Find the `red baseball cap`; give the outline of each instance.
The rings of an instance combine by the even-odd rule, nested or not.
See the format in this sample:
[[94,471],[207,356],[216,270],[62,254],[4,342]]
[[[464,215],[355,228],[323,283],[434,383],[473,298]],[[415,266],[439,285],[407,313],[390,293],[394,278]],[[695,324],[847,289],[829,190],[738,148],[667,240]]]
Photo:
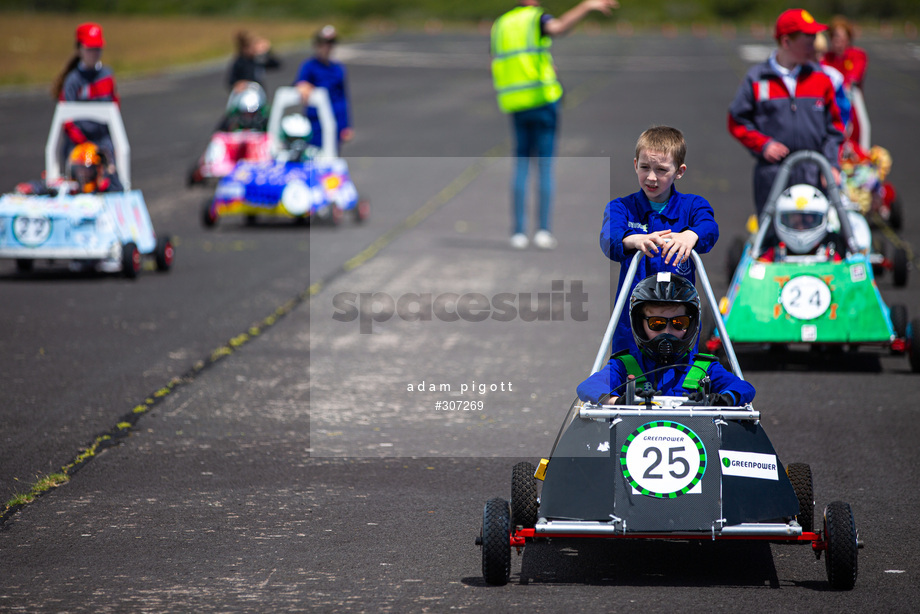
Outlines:
[[807,10],[801,9],[790,9],[785,11],[778,17],[775,27],[775,39],[779,39],[781,36],[801,32],[807,34],[815,34],[827,30],[829,26],[817,22],[814,18]]
[[95,23],[85,23],[78,26],[76,30],[76,42],[88,48],[99,48],[104,47],[105,43],[103,38],[101,26]]

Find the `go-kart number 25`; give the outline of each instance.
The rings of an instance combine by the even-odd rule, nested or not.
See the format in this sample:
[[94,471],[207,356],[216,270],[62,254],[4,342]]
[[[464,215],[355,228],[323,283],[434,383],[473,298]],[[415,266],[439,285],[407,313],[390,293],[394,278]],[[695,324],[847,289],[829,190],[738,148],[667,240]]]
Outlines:
[[[689,474],[690,468],[689,461],[678,453],[685,453],[685,446],[668,448],[668,466],[679,465],[683,467],[681,472],[668,471],[670,476],[676,479],[684,478]],[[663,479],[663,475],[655,472],[660,466],[662,459],[662,452],[659,448],[653,447],[648,447],[642,457],[654,456],[655,459],[645,472],[642,478],[649,479]]]
[[706,451],[701,439],[690,429],[680,423],[661,421],[644,424],[628,436],[620,451],[620,463],[623,474],[635,491],[644,495],[660,498],[673,498],[691,492],[700,492],[697,487],[706,469]]
[[801,320],[810,320],[819,317],[825,313],[831,304],[831,291],[825,282],[818,277],[803,275],[794,278],[785,283],[781,291],[780,302],[787,313],[794,318]]
[[14,236],[19,243],[28,246],[37,246],[47,241],[51,234],[52,225],[50,219],[46,217],[38,217],[18,216],[13,219],[13,232]]

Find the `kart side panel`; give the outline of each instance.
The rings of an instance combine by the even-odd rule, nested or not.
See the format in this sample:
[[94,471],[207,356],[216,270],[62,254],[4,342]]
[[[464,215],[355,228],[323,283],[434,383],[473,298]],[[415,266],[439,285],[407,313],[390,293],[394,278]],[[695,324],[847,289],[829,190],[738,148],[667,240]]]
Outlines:
[[729,309],[724,319],[729,337],[736,343],[885,343],[890,341],[893,334],[885,305],[876,286],[870,263],[865,258],[857,257],[841,262],[797,263],[763,263],[744,257],[729,294]]
[[559,440],[547,469],[541,493],[539,516],[548,519],[572,519],[609,521],[614,508],[614,481],[616,473],[615,460],[610,451],[610,432],[607,423],[576,419],[569,426]]
[[[722,475],[723,513],[727,525],[785,519],[795,516],[799,511],[797,498],[782,463],[776,458],[777,470],[775,480],[727,475]],[[721,426],[721,451],[738,451],[766,455],[775,457],[775,450],[761,425],[747,422],[729,422]]]
[[50,258],[98,259],[109,256],[113,242],[123,244],[133,240],[141,253],[152,253],[156,246],[156,239],[148,212],[141,192],[136,190],[128,192],[50,196],[17,195],[13,194],[0,196],[0,257],[33,259]]
[[299,162],[269,161],[265,162],[239,162],[229,175],[221,179],[216,190],[212,207],[217,216],[233,214],[271,214],[285,216],[309,215],[334,202],[343,210],[353,209],[358,201],[358,193],[351,179],[346,162],[340,159],[330,160],[318,159],[313,161]]
[[[791,518],[799,512],[797,498],[771,443],[760,424],[714,421],[710,418],[694,417],[655,420],[653,411],[647,416],[624,417],[612,425],[608,422],[576,418],[562,435],[548,464],[540,497],[539,517],[549,520],[577,520],[613,522],[626,534],[633,532],[709,532],[722,526]],[[688,491],[665,496],[643,493],[630,478],[624,461],[626,446],[652,428],[664,425],[692,434],[695,445],[689,450],[705,461],[700,464],[699,477]],[[774,465],[773,472],[728,471],[723,466],[724,457],[747,460],[754,458]],[[656,472],[680,467],[662,458]]]

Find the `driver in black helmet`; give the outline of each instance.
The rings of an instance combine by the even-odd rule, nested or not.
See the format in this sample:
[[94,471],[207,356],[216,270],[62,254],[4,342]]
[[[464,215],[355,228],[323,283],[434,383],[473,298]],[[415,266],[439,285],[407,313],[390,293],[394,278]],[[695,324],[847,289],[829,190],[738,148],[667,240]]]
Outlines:
[[628,375],[635,375],[638,390],[647,382],[663,396],[688,396],[701,390],[701,380],[709,376],[709,404],[728,406],[741,406],[751,402],[756,394],[753,386],[722,367],[714,356],[694,353],[694,348],[700,329],[700,297],[694,286],[684,277],[664,272],[644,278],[635,288],[630,296],[629,313],[633,336],[639,349],[638,355],[626,350],[615,353],[605,367],[593,374],[577,387],[579,399],[596,404],[624,404],[623,394]]

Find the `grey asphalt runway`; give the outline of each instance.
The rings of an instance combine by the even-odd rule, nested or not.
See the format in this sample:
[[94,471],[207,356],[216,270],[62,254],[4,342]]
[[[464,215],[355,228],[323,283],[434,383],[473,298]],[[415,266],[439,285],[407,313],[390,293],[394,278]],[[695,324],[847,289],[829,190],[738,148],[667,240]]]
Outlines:
[[[858,583],[852,592],[829,592],[823,566],[805,545],[543,542],[514,557],[510,585],[490,588],[482,582],[477,536],[485,500],[509,495],[511,466],[547,455],[577,385],[588,373],[604,331],[617,271],[598,248],[597,236],[605,202],[638,189],[631,164],[636,137],[650,124],[674,124],[688,137],[688,170],[677,189],[704,195],[714,206],[723,238],[703,260],[718,294],[726,292],[726,250],[751,213],[751,157],[726,133],[725,111],[751,58],[769,46],[769,40],[720,32],[696,35],[577,34],[556,42],[553,50],[567,91],[559,140],[554,228],[560,246],[552,252],[509,249],[509,128],[494,102],[488,70],[488,38],[481,34],[380,34],[339,48],[349,67],[357,138],[344,149],[355,183],[373,207],[367,223],[328,227],[224,219],[211,231],[200,226],[200,208],[209,191],[184,186],[185,173],[204,147],[225,102],[222,64],[120,84],[136,187],[143,191],[156,231],[176,238],[176,267],[166,275],[147,270],[137,279],[72,275],[58,267],[20,276],[10,262],[0,262],[0,494],[4,501],[71,462],[96,441],[96,454],[66,483],[5,517],[0,530],[0,611],[477,611],[601,609],[607,611],[915,611],[920,541],[911,527],[919,504],[917,380],[904,357],[877,353],[838,356],[808,355],[780,362],[753,352],[741,355],[741,367],[758,392],[755,405],[782,461],[811,463],[819,509],[834,499],[851,503],[862,542]],[[866,95],[876,142],[889,149],[895,162],[891,178],[905,205],[904,242],[920,246],[920,177],[914,172],[920,62],[914,40],[866,38],[871,61]],[[38,176],[53,104],[42,91],[0,94],[0,190]],[[508,321],[450,321],[434,304],[444,294],[506,296],[518,316]],[[883,275],[877,287],[885,300],[920,316],[917,268],[903,289]],[[290,82],[301,56],[289,56],[268,89]],[[433,306],[430,321],[395,308],[403,299]],[[438,402],[473,402],[472,411],[439,411]],[[367,309],[354,318],[340,316],[362,301]],[[117,427],[140,406],[132,427]]]

